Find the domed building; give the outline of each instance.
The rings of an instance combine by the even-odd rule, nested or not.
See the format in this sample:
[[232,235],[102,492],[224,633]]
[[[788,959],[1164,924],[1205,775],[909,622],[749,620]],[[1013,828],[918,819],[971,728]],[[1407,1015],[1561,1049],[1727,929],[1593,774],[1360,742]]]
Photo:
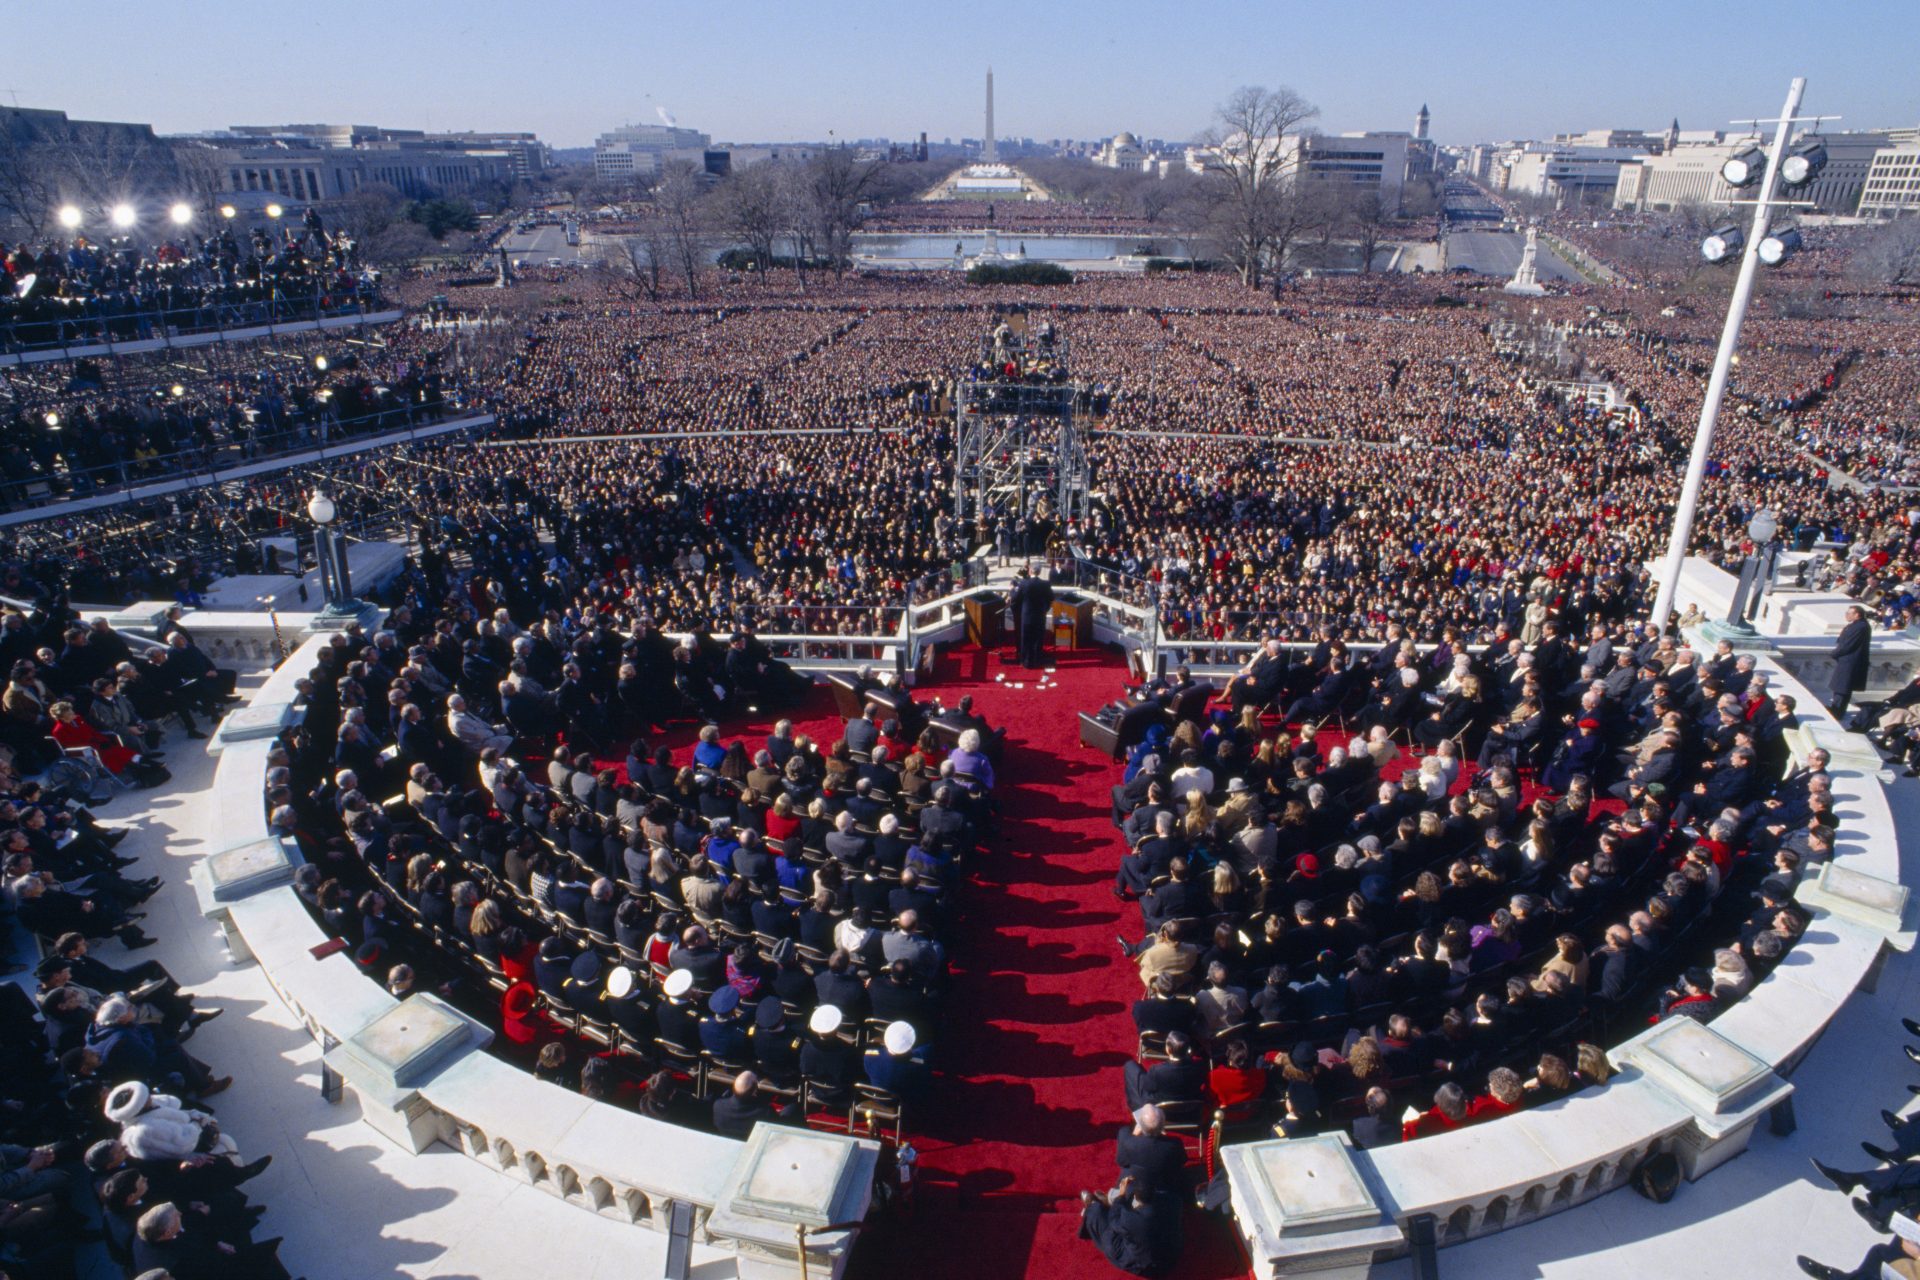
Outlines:
[[1107,141],[1094,156],[1094,162],[1107,167],[1130,169],[1139,169],[1150,153],[1131,132],[1122,131]]

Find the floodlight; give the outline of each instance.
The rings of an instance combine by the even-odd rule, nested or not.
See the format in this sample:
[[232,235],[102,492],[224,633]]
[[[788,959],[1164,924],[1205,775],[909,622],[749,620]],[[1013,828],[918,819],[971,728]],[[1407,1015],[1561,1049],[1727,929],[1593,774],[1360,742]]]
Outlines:
[[1782,160],[1780,172],[1785,185],[1796,188],[1804,186],[1814,180],[1823,169],[1827,161],[1827,152],[1822,141],[1817,138],[1803,140]]
[[61,421],[60,416],[57,412],[49,410],[44,416],[45,424],[51,429],[56,430],[60,429]]
[[1787,227],[1770,234],[1761,241],[1758,248],[1758,257],[1769,266],[1779,265],[1801,248],[1802,240],[1800,231],[1795,227]]
[[317,371],[325,372],[328,367],[328,363],[327,358],[323,355],[317,355],[314,360],[314,365]]
[[183,226],[191,222],[193,215],[191,207],[186,202],[177,202],[170,207],[170,217],[173,224]]
[[1757,182],[1764,172],[1765,155],[1756,144],[1748,143],[1722,163],[1721,176],[1733,188],[1745,188]]
[[1729,224],[1715,230],[1704,239],[1701,246],[1701,255],[1708,263],[1719,263],[1731,259],[1741,251],[1745,241],[1744,234],[1737,225]]
[[171,386],[170,393],[175,399],[184,396],[184,387],[180,384],[176,383]]
[[231,219],[235,217],[237,213],[236,207],[231,204],[225,204],[220,207],[219,212],[224,219]]
[[307,508],[309,516],[315,523],[323,526],[332,522],[336,514],[335,505],[329,496],[320,491],[316,491],[311,498]]
[[281,217],[284,211],[282,206],[277,203],[269,203],[264,210],[269,218],[277,219]]
[[69,204],[60,207],[57,214],[58,220],[62,226],[68,229],[78,228],[82,222],[82,213],[76,206]]
[[132,227],[138,218],[134,207],[130,204],[123,202],[113,206],[110,212],[110,220],[115,227],[124,230]]

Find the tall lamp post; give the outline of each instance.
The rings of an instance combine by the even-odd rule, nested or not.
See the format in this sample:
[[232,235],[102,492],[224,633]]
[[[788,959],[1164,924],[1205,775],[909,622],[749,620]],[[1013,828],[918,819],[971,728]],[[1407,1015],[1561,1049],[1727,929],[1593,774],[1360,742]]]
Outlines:
[[1791,83],[1770,151],[1763,155],[1757,144],[1744,147],[1723,163],[1720,176],[1737,191],[1759,183],[1748,234],[1732,223],[1713,231],[1702,244],[1702,256],[1710,263],[1723,263],[1740,253],[1739,269],[1712,370],[1676,512],[1650,622],[1662,631],[1673,613],[1676,590],[1688,548],[1719,412],[1724,398],[1740,334],[1760,264],[1779,265],[1800,246],[1800,233],[1792,226],[1770,236],[1770,222],[1775,205],[1781,202],[1777,189],[1782,177],[1791,189],[1811,183],[1825,163],[1825,148],[1816,140],[1803,140],[1789,155],[1788,142],[1804,94],[1806,78],[1797,76]]
[[323,490],[316,489],[306,508],[315,525],[314,540],[317,562],[321,577],[325,605],[321,613],[323,619],[357,618],[363,607],[361,602],[353,596],[344,547],[344,539],[330,528],[338,512],[333,501]]
[[1736,590],[1723,626],[1724,630],[1749,636],[1755,633],[1750,620],[1771,581],[1772,569],[1778,550],[1776,539],[1779,529],[1778,519],[1772,511],[1764,508],[1754,512],[1746,528],[1754,549],[1745,557]]

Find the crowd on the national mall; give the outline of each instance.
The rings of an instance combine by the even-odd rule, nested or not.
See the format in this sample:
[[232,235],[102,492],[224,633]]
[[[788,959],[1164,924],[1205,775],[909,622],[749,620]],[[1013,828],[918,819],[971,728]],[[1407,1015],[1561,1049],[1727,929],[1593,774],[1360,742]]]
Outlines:
[[[1209,273],[1087,279],[1052,293],[939,279],[712,274],[704,299],[649,302],[598,276],[506,290],[486,334],[403,320],[349,349],[321,334],[217,351],[194,373],[127,357],[0,385],[0,497],[41,501],[331,437],[453,404],[497,418],[483,436],[385,449],[0,530],[0,801],[10,928],[38,944],[31,985],[2,985],[0,1264],[10,1276],[64,1276],[74,1239],[97,1233],[130,1274],[276,1275],[242,1184],[260,1170],[205,1102],[231,1082],[184,1046],[214,1010],[137,955],[152,878],[113,852],[122,835],[93,810],[168,779],[164,748],[231,704],[235,681],[201,653],[180,610],[149,644],[79,620],[69,601],[173,600],[189,610],[218,576],[264,572],[262,537],[308,531],[299,513],[324,483],[349,531],[391,530],[412,551],[373,628],[343,631],[300,681],[304,715],[278,742],[260,796],[273,830],[303,854],[296,890],[367,975],[395,994],[436,991],[499,1029],[498,1049],[544,1080],[646,1115],[742,1138],[759,1122],[860,1126],[901,1154],[943,1079],[956,897],[991,892],[969,873],[1026,766],[971,704],[938,708],[878,661],[909,599],[948,590],[979,547],[1083,566],[1111,594],[1152,609],[1172,666],[1133,687],[1119,715],[1137,729],[1109,798],[1121,933],[1112,962],[1135,1024],[1113,1084],[1114,1181],[1086,1193],[1082,1231],[1121,1269],[1152,1275],[1172,1266],[1193,1207],[1225,1203],[1208,1156],[1220,1140],[1346,1132],[1360,1148],[1418,1140],[1608,1084],[1607,1047],[1658,1019],[1711,1019],[1782,962],[1808,925],[1793,889],[1831,856],[1839,823],[1822,752],[1789,756],[1801,709],[1745,656],[1645,626],[1717,318],[1662,308],[1658,290],[1576,290],[1514,315],[1498,294],[1438,278],[1297,281],[1270,299]],[[1693,551],[1738,570],[1761,508],[1858,604],[1824,699],[1840,713],[1866,685],[1866,635],[1915,620],[1915,515],[1898,489],[1916,391],[1910,337],[1865,308],[1848,320],[1755,316],[1701,499]],[[953,506],[954,402],[996,314],[1028,305],[1071,338],[1073,375],[1101,389],[1088,514],[1006,508],[962,525]],[[11,332],[171,308],[361,289],[350,243],[313,226],[250,244],[219,236],[171,259],[14,247]],[[819,714],[786,633],[841,637],[865,660],[831,732],[737,730],[764,713]],[[1558,327],[1623,398],[1609,409],[1566,399],[1498,347],[1506,320]],[[1892,754],[1920,761],[1920,682],[1858,719]],[[1886,1170],[1855,1176],[1884,1222],[1920,1191]],[[1187,669],[1225,660],[1239,672],[1208,690]],[[439,284],[392,281],[403,302]]]

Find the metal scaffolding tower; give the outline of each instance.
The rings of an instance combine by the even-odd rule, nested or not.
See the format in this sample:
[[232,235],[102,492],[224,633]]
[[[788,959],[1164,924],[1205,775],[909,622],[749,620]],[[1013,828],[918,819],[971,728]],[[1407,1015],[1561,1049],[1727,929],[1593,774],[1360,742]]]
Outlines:
[[1109,404],[1106,392],[1069,377],[1068,341],[1048,324],[1017,313],[998,321],[983,343],[982,361],[957,386],[955,397],[956,431],[954,514],[962,529],[992,528],[1002,516],[1017,524],[1044,520],[1065,524],[1086,518],[1093,475],[1079,421],[1104,416]]

